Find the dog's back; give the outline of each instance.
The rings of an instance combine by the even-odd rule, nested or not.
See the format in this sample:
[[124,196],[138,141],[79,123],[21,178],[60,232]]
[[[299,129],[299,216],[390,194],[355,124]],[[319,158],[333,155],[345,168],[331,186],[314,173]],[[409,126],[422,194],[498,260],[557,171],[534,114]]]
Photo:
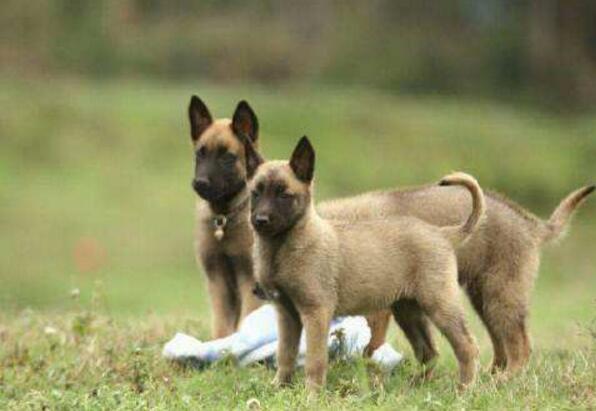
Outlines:
[[[479,229],[474,232],[469,240],[457,250],[460,280],[464,282],[490,270],[495,262],[494,255],[501,255],[516,259],[538,250],[543,241],[544,223],[537,217],[520,206],[500,195],[487,190],[485,194],[486,206],[485,218],[480,223]],[[352,221],[393,216],[413,216],[438,226],[447,226],[461,223],[470,213],[472,208],[472,201],[467,191],[460,187],[446,187],[434,185],[429,185],[411,189],[373,192],[354,197],[323,202],[316,207],[324,218]]]
[[337,245],[335,254],[337,270],[336,287],[338,294],[338,315],[370,313],[380,309],[385,309],[398,299],[411,297],[416,287],[432,283],[432,278],[426,278],[423,283],[419,281],[418,275],[437,275],[437,287],[429,287],[429,291],[440,289],[446,275],[453,275],[452,282],[456,283],[456,264],[454,248],[439,228],[412,217],[393,217],[381,220],[362,221],[350,223],[335,221],[330,222],[336,234]]

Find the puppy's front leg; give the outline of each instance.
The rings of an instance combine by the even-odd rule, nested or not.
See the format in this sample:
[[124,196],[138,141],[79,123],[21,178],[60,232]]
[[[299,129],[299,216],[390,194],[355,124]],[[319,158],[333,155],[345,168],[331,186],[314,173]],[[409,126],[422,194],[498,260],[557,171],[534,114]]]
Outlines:
[[251,256],[244,256],[235,258],[234,270],[235,269],[238,288],[238,292],[240,301],[240,305],[239,322],[240,322],[253,311],[260,307],[263,303],[253,292],[256,283],[253,271],[253,261]]
[[300,337],[302,329],[302,324],[296,312],[291,312],[280,303],[276,303],[279,339],[277,355],[278,369],[274,380],[274,384],[281,386],[289,384],[292,378],[299,348]]
[[328,360],[328,351],[327,344],[331,318],[330,310],[320,307],[315,309],[312,309],[302,315],[302,320],[305,328],[307,348],[306,353],[305,369],[306,377],[306,386],[309,391],[314,392],[319,391],[325,385]]
[[238,318],[237,299],[225,278],[228,274],[221,267],[216,267],[208,271],[207,287],[211,302],[212,310],[212,338],[216,339],[225,337],[231,334],[235,331]]

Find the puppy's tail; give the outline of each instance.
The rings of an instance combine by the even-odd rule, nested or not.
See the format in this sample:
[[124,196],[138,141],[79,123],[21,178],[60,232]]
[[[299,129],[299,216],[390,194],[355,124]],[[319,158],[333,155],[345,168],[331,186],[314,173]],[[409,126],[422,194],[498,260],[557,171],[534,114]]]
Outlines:
[[445,186],[459,185],[466,188],[470,193],[472,197],[472,211],[466,222],[463,225],[443,227],[441,229],[445,235],[451,242],[456,247],[468,239],[478,226],[485,212],[486,206],[483,191],[475,178],[465,173],[460,172],[456,172],[442,178],[438,185]]
[[564,235],[573,215],[577,208],[585,199],[589,195],[596,190],[596,185],[592,184],[581,188],[571,193],[563,199],[551,215],[548,221],[544,223],[542,234],[542,242],[547,243],[558,239]]

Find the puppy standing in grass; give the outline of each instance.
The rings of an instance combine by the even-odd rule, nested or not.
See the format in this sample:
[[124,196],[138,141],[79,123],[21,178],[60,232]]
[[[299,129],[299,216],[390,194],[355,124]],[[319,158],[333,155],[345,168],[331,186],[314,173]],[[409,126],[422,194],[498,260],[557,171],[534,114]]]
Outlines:
[[244,140],[250,140],[251,144],[258,144],[258,120],[249,105],[243,101],[238,104],[231,121],[227,119],[214,120],[203,102],[198,97],[193,96],[188,110],[195,161],[195,174],[192,185],[198,196],[197,207],[196,255],[207,276],[207,286],[212,308],[212,338],[221,338],[234,332],[242,319],[263,303],[252,292],[255,284],[251,251],[253,242],[253,235],[249,220],[249,194],[246,181],[252,176],[247,174]]
[[251,183],[251,221],[256,233],[255,248],[255,272],[266,293],[277,297],[279,337],[277,384],[289,383],[293,373],[302,327],[306,334],[307,349],[305,369],[308,389],[315,390],[325,384],[327,364],[327,337],[331,319],[338,315],[364,314],[390,308],[395,312],[407,308],[410,314],[421,318],[428,317],[448,339],[458,360],[461,385],[466,386],[474,381],[477,366],[478,350],[466,324],[457,277],[457,267],[454,248],[466,240],[477,226],[484,212],[484,199],[481,189],[473,178],[462,173],[449,176],[442,181],[442,185],[462,185],[470,191],[473,201],[473,209],[467,221],[461,226],[436,227],[414,218],[398,218],[349,223],[321,218],[315,210],[312,196],[315,152],[307,138],[303,137],[295,149],[289,162],[281,161],[262,162],[257,153],[247,145],[247,165],[258,168]]

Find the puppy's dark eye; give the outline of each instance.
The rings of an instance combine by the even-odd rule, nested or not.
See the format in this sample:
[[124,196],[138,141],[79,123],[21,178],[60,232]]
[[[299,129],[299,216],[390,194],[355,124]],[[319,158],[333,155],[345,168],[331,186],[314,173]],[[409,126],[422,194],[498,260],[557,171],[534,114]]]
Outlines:
[[198,158],[202,158],[206,156],[207,152],[207,150],[205,146],[201,146],[199,149],[198,151],[197,149],[196,155]]
[[231,153],[226,151],[223,155],[220,155],[219,160],[222,164],[234,164],[237,158],[237,156]]
[[288,199],[293,197],[294,196],[290,193],[286,191],[284,187],[278,187],[276,190],[276,196],[279,198],[284,199]]
[[254,199],[258,199],[263,191],[264,191],[264,186],[262,182],[260,183],[258,183],[255,188],[251,191],[252,198]]

